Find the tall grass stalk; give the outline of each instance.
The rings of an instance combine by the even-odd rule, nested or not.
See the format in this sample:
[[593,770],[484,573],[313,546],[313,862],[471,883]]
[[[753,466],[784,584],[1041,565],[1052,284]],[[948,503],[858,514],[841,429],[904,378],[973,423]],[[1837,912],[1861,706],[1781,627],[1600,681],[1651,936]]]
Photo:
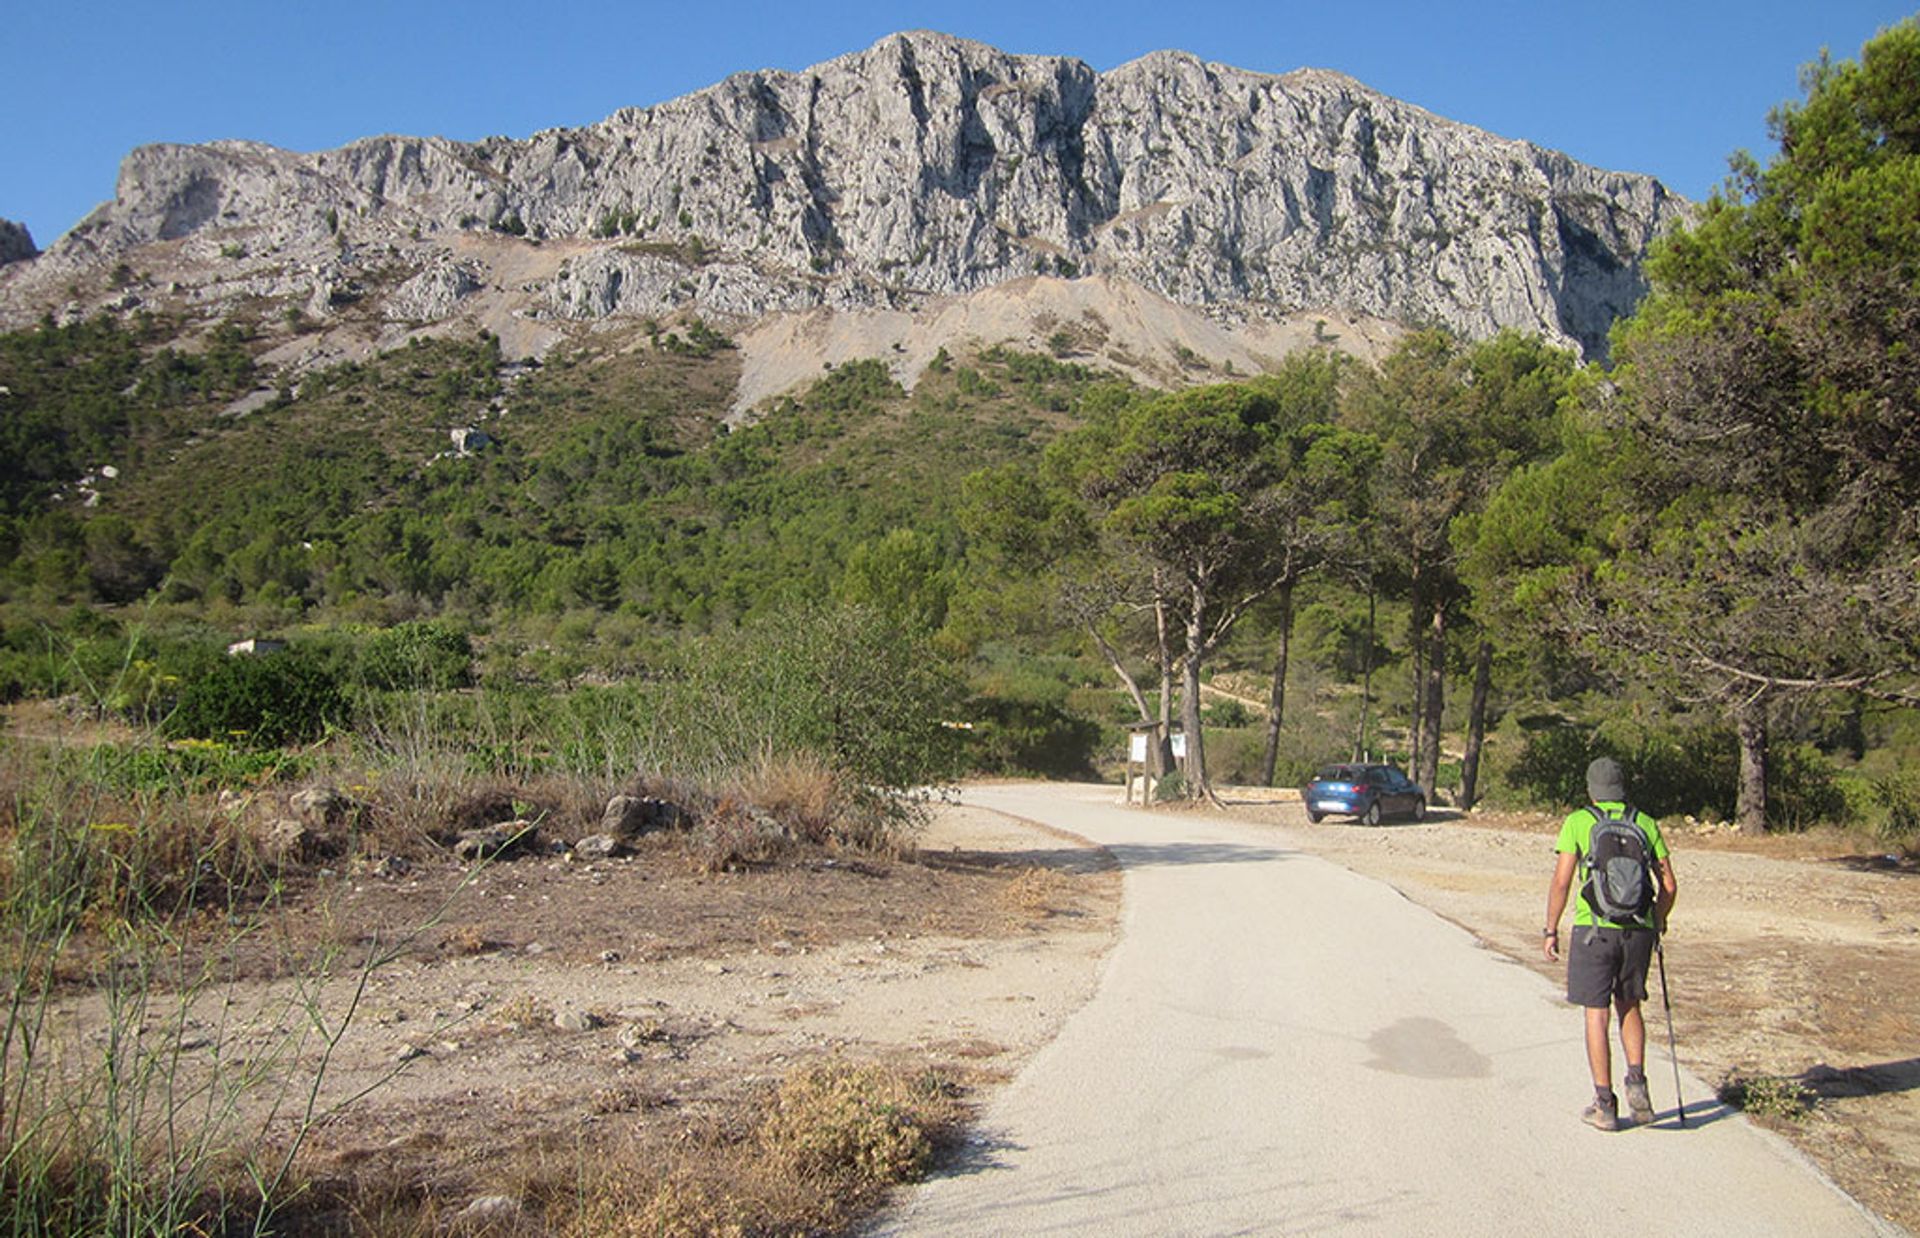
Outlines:
[[315,1126],[388,1082],[398,1063],[343,1097],[324,1087],[374,976],[440,919],[444,904],[398,941],[370,945],[341,994],[334,948],[293,958],[294,980],[270,986],[245,983],[236,961],[243,947],[264,950],[274,908],[273,884],[234,882],[258,859],[234,838],[242,829],[214,808],[196,822],[187,789],[141,796],[126,815],[101,820],[101,806],[130,807],[81,781],[86,765],[57,754],[24,763],[14,751],[0,765],[0,1009],[0,1233],[11,1235],[265,1233],[277,1213],[300,1194],[299,1156]]

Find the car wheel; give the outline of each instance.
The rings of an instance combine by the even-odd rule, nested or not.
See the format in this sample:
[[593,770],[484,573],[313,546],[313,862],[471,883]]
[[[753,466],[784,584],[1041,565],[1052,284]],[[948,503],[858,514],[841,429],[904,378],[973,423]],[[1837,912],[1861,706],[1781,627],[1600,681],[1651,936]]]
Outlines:
[[1369,804],[1361,818],[1363,824],[1372,827],[1381,825],[1382,815],[1379,801],[1376,800]]
[[1417,822],[1425,819],[1427,806],[1424,798],[1416,798],[1413,802],[1411,813],[1412,819]]
[[1313,812],[1307,814],[1310,823],[1315,824],[1321,823],[1324,818],[1324,814]]

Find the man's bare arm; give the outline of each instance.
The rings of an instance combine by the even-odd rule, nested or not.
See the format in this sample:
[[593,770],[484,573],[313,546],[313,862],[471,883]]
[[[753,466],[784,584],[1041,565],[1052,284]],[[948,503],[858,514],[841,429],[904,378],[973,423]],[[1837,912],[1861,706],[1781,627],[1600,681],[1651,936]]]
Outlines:
[[1556,961],[1559,955],[1557,933],[1559,922],[1566,908],[1578,858],[1574,852],[1560,852],[1550,881],[1547,899],[1545,930],[1542,945],[1543,956],[1549,961]]

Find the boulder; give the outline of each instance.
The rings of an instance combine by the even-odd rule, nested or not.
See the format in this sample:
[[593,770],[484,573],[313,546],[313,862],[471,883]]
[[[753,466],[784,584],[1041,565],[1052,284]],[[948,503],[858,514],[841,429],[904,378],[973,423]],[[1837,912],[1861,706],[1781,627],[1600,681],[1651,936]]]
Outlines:
[[589,1012],[571,1009],[563,1009],[554,1016],[553,1024],[560,1031],[578,1033],[592,1030],[600,1025],[600,1020]]
[[521,1217],[522,1207],[517,1199],[503,1195],[489,1195],[475,1198],[452,1219],[455,1230],[470,1232],[475,1230],[515,1225]]
[[256,840],[266,858],[275,863],[296,863],[313,861],[328,856],[334,849],[322,833],[310,827],[307,822],[296,818],[275,818],[260,825],[255,832]]
[[515,820],[463,831],[453,845],[457,857],[464,860],[506,859],[533,848],[537,841],[537,831],[533,823],[525,820]]
[[357,816],[366,806],[331,786],[319,786],[295,792],[288,800],[291,811],[302,820],[316,827],[336,827],[346,824]]
[[623,850],[623,845],[618,837],[610,834],[594,834],[581,839],[574,844],[573,853],[580,858],[590,860],[611,858]]
[[385,312],[388,319],[395,321],[438,321],[454,313],[458,302],[480,289],[482,283],[468,266],[442,261],[428,267],[402,284],[387,301]]
[[659,830],[679,828],[689,823],[689,814],[677,804],[653,797],[617,795],[608,800],[600,825],[600,832],[609,833],[624,839],[630,839]]
[[374,877],[390,880],[397,880],[408,876],[412,870],[411,862],[405,857],[398,855],[386,855],[367,861],[363,870]]

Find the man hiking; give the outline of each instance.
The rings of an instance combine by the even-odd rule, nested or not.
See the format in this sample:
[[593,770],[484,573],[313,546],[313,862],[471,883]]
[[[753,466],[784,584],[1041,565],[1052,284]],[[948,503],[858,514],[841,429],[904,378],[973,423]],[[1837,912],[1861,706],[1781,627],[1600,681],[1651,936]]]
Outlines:
[[1582,881],[1576,903],[1567,968],[1567,1000],[1584,1008],[1586,1049],[1594,1087],[1594,1100],[1581,1114],[1587,1123],[1607,1132],[1619,1129],[1618,1102],[1613,1090],[1609,1008],[1617,1010],[1626,1069],[1623,1089],[1633,1123],[1644,1124],[1654,1119],[1645,1073],[1646,1034],[1641,1009],[1657,935],[1665,927],[1678,887],[1657,821],[1629,806],[1623,773],[1615,760],[1603,757],[1592,761],[1587,770],[1588,805],[1568,815],[1555,843],[1557,861],[1549,887],[1542,950],[1548,962],[1560,959],[1559,923],[1578,871]]

